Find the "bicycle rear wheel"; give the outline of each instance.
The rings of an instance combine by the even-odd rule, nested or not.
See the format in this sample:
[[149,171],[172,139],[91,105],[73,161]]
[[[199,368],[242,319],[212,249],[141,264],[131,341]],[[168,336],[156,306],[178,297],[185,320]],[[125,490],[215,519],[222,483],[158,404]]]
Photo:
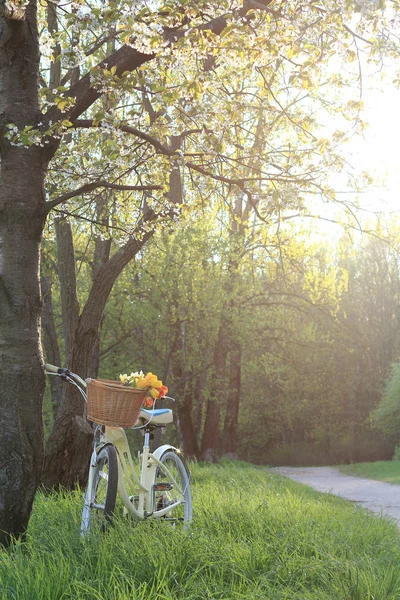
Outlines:
[[192,499],[190,485],[190,477],[187,469],[183,461],[174,450],[167,450],[160,458],[162,465],[157,468],[154,487],[155,499],[155,511],[162,510],[171,506],[171,510],[165,512],[163,518],[174,523],[181,521],[186,523],[190,521],[192,517]]
[[99,527],[102,532],[111,521],[115,509],[118,481],[118,462],[116,448],[111,444],[107,444],[100,449],[97,453],[96,464],[90,466],[92,473],[91,485],[87,487],[84,500],[84,505],[82,513],[81,528],[81,534],[87,533],[95,527]]

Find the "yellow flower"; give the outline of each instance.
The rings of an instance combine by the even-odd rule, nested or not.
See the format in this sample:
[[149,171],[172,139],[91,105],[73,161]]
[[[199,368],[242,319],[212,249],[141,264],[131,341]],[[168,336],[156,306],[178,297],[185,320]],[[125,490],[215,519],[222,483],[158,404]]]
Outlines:
[[128,378],[127,374],[120,374],[120,376],[119,377],[121,382],[125,384],[126,382],[127,384]]
[[160,387],[163,383],[159,380],[158,380],[157,376],[150,372],[144,377],[141,387],[146,387],[153,388]]

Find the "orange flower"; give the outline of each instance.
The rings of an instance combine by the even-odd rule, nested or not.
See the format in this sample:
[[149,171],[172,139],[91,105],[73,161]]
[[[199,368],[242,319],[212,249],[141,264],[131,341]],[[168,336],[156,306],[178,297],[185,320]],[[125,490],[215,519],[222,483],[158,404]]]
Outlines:
[[168,387],[164,385],[163,385],[158,388],[156,388],[159,393],[158,398],[162,398],[166,396],[168,392]]

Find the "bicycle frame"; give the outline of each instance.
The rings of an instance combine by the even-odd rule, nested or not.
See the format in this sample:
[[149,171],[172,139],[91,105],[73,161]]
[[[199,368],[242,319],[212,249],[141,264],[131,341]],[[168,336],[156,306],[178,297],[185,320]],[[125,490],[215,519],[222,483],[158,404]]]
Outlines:
[[[100,443],[96,447],[92,455],[91,464],[95,464],[97,449],[109,443],[113,444],[117,448],[118,462],[118,493],[127,512],[133,516],[142,520],[148,517],[160,518],[184,501],[184,493],[171,473],[160,460],[165,451],[177,451],[174,447],[167,444],[159,447],[151,454],[149,446],[150,432],[145,432],[142,452],[139,457],[140,478],[134,466],[125,431],[121,428],[106,426]],[[155,505],[155,492],[153,485],[158,467],[162,468],[181,496],[179,500],[158,511]],[[132,504],[131,497],[137,497],[137,508]],[[90,490],[92,472],[90,471],[88,485]]]

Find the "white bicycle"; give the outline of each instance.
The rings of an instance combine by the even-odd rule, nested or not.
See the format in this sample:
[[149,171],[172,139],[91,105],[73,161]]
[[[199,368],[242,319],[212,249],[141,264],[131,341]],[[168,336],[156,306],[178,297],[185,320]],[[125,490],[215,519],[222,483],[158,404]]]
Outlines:
[[[125,431],[123,427],[93,423],[94,435],[93,450],[90,461],[88,481],[84,498],[81,525],[81,533],[86,534],[94,527],[105,528],[121,504],[122,513],[141,520],[149,518],[188,523],[192,517],[192,502],[189,470],[179,450],[167,443],[150,452],[150,441],[157,428],[164,428],[173,421],[173,412],[169,409],[148,409],[141,408],[138,415],[137,424],[133,429],[141,429],[144,439],[142,451],[138,453],[136,466],[130,451]],[[46,374],[58,376],[76,386],[87,402],[87,383],[81,378],[67,369],[46,364]]]

